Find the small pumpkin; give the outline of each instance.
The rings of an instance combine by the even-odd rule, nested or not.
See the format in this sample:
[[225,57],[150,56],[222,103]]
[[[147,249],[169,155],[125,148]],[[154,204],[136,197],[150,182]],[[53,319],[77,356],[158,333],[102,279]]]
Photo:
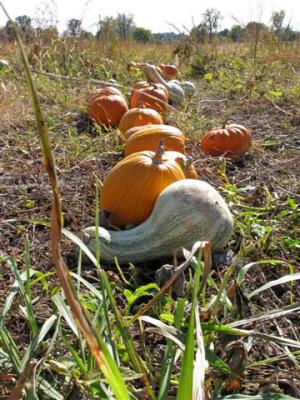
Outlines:
[[[139,80],[133,85],[132,92],[136,90],[137,91],[150,88],[153,86],[153,82],[150,81],[150,82],[143,80]],[[169,96],[169,94],[168,90],[163,84],[159,83],[155,83],[155,87],[162,89],[165,92],[166,96]]]
[[235,124],[227,124],[227,120],[223,125],[223,126],[212,130],[206,133],[202,139],[200,143],[201,149],[207,153],[213,156],[218,156],[225,155],[231,157],[235,157],[240,155],[246,152],[250,148],[252,140],[251,133],[248,129],[243,126]]
[[124,153],[126,157],[131,154],[137,152],[146,150],[155,151],[160,141],[164,139],[164,146],[165,150],[169,151],[176,151],[185,154],[185,135],[177,128],[172,126],[166,125],[148,125],[150,126],[145,126],[140,129],[135,133],[131,135],[125,144],[124,149]]
[[164,124],[161,116],[158,112],[153,109],[147,108],[133,108],[126,112],[123,116],[119,124],[119,129],[123,134],[131,128],[139,126],[147,125],[152,124]]
[[147,86],[142,82],[139,87],[137,84],[133,89],[131,95],[131,102],[130,104],[131,108],[151,108],[155,110],[161,114],[166,114],[169,108],[168,102],[169,96],[166,90],[159,85],[153,84]]
[[179,76],[180,74],[176,66],[175,65],[171,65],[159,64],[159,69],[162,71],[166,78],[170,78],[168,79],[174,78]]
[[[183,254],[177,250],[184,248],[190,250],[196,241],[210,241],[213,252],[222,249],[230,239],[233,231],[233,218],[223,198],[211,185],[203,181],[192,179],[184,179],[172,183],[161,192],[149,217],[145,222],[131,229],[122,231],[113,231],[102,228],[90,227],[84,230],[83,240],[92,252],[96,254],[96,246],[99,241],[101,259],[112,263],[116,257],[120,263],[135,263],[144,262],[165,257],[173,257],[175,250],[181,258]],[[98,242],[94,239],[97,234]]]
[[119,123],[123,115],[128,111],[128,107],[124,97],[119,95],[109,95],[107,96],[93,97],[89,100],[87,108],[88,113],[89,117],[97,123],[106,127],[113,126],[118,126]]
[[129,224],[139,224],[146,220],[151,213],[157,198],[162,190],[174,181],[180,180],[185,178],[183,171],[176,161],[171,157],[167,157],[164,152],[162,143],[160,143],[156,152],[146,151],[132,154],[124,159],[114,166],[107,176],[103,183],[100,198],[100,208],[110,212],[109,221],[112,225],[119,227],[123,227]]

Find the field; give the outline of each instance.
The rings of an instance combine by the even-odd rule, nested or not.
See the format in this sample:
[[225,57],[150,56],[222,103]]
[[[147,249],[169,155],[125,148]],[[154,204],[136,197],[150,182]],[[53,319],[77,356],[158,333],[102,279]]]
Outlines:
[[[250,37],[243,43],[216,43],[198,46],[187,43],[138,45],[132,42],[106,44],[93,39],[52,39],[37,53],[31,44],[26,47],[43,114],[48,127],[62,201],[64,228],[78,235],[87,226],[95,225],[97,187],[100,191],[105,175],[123,156],[116,129],[105,130],[90,122],[86,113],[87,98],[101,80],[116,79],[124,94],[129,92],[134,82],[143,77],[141,72],[127,73],[127,62],[173,63],[176,48],[183,78],[196,83],[196,94],[180,108],[172,109],[169,124],[179,127],[186,135],[188,154],[193,159],[199,178],[214,186],[226,200],[234,217],[234,233],[227,248],[212,257],[212,268],[198,295],[195,288],[201,273],[204,281],[206,264],[194,260],[186,273],[183,297],[161,292],[154,279],[155,270],[173,260],[164,260],[138,265],[107,265],[101,262],[101,272],[93,266],[82,264],[74,241],[64,236],[62,240],[62,256],[73,275],[76,293],[122,376],[131,398],[187,399],[195,349],[198,349],[194,372],[198,390],[203,390],[207,399],[242,398],[241,394],[258,399],[300,398],[300,321],[299,317],[300,229],[300,156],[300,41],[280,42],[271,35],[258,40]],[[65,303],[51,253],[50,233],[52,194],[42,155],[31,96],[17,46],[13,43],[1,43],[0,57],[10,62],[0,73],[0,189],[1,218],[0,231],[0,397],[6,398],[18,381],[23,389],[27,380],[33,384],[26,386],[26,398],[84,399],[112,397],[107,380],[99,370]],[[250,152],[238,159],[206,156],[197,144],[206,131],[223,123],[227,119],[246,126],[252,130],[253,144]],[[197,308],[202,328],[193,317]],[[107,57],[114,61],[110,68],[105,61]],[[144,306],[153,298],[151,307]]]

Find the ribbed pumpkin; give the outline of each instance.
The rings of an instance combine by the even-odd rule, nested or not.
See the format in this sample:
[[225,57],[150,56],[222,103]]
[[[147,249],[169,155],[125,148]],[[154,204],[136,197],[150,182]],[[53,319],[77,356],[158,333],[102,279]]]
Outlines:
[[179,72],[176,66],[174,65],[170,65],[160,64],[159,67],[160,69],[167,78],[173,78],[178,76],[179,74]]
[[130,224],[139,224],[146,220],[150,215],[157,199],[160,193],[168,186],[174,182],[185,178],[183,171],[176,161],[171,157],[167,157],[164,152],[162,143],[160,143],[156,152],[147,151],[135,153],[127,157],[118,163],[109,173],[104,181],[100,197],[100,207],[101,209],[110,211],[109,221],[113,226],[123,227]]
[[123,116],[119,124],[119,129],[123,134],[130,129],[134,127],[152,124],[164,124],[161,116],[158,112],[153,109],[147,108],[133,108],[126,112]]
[[[152,81],[151,81],[142,80],[138,81],[134,84],[132,89],[132,93],[136,90],[141,90],[151,88],[154,84]],[[155,82],[155,86],[156,87],[162,89],[166,94],[167,97],[169,94],[168,89],[162,84],[158,82]]]
[[103,125],[107,127],[112,126],[117,126],[122,118],[123,114],[128,111],[128,107],[124,97],[119,95],[109,95],[107,96],[93,97],[89,100],[87,108],[88,114],[94,121],[100,125]]
[[116,87],[112,86],[107,86],[97,89],[96,93],[92,96],[92,98],[95,97],[105,96],[112,95],[118,95],[122,96],[122,94],[120,90]]
[[226,124],[226,121],[222,127],[217,128],[205,134],[200,143],[201,149],[212,156],[216,156],[225,155],[230,157],[234,157],[244,153],[250,148],[252,139],[251,136],[251,132],[243,126],[235,124]]
[[150,125],[144,127],[133,134],[129,138],[125,144],[124,149],[125,156],[129,155],[136,152],[147,150],[155,151],[160,141],[164,139],[164,147],[166,151],[177,151],[184,154],[185,152],[185,137],[183,133],[177,128],[172,126],[166,125]]
[[[137,132],[138,132],[147,128],[147,130],[151,129],[160,130],[164,130],[170,128],[168,127],[175,128],[171,126],[163,124],[162,125],[152,124],[147,124],[149,125],[139,126],[138,126],[131,128],[124,133],[124,138],[127,142],[130,137],[131,136]],[[183,136],[185,135],[183,134],[182,134]]]
[[131,94],[131,102],[130,104],[131,108],[151,108],[157,111],[162,114],[166,114],[169,108],[168,103],[169,95],[166,89],[160,85],[156,84],[152,84],[147,86],[141,83],[141,84],[134,87]]

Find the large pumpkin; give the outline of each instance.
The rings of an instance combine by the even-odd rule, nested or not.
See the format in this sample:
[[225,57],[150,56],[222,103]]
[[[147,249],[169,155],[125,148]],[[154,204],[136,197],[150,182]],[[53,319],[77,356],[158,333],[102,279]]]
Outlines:
[[217,128],[205,134],[200,143],[201,149],[212,156],[216,156],[225,155],[230,157],[234,157],[244,153],[250,148],[252,139],[251,138],[251,133],[248,129],[243,126],[235,124],[225,124],[221,127]]
[[145,126],[140,129],[135,133],[131,135],[125,144],[124,149],[125,156],[129,155],[136,152],[147,150],[155,151],[160,141],[164,139],[164,146],[165,150],[176,151],[185,154],[185,137],[183,133],[177,128],[172,126],[166,125],[148,125],[150,126]]
[[150,151],[134,153],[121,161],[111,170],[104,181],[100,198],[100,208],[110,212],[109,221],[113,226],[123,227],[129,224],[139,224],[146,220],[151,214],[157,198],[162,190],[174,182],[185,178],[183,171],[173,157],[167,157],[164,152],[161,142],[156,153]]
[[157,84],[147,85],[141,83],[141,84],[134,87],[131,94],[131,100],[130,104],[131,108],[151,108],[157,111],[161,114],[165,115],[169,108],[168,103],[169,95],[166,89],[160,85]]
[[112,86],[107,86],[100,88],[96,90],[95,94],[91,97],[91,99],[97,97],[112,95],[118,95],[122,96],[122,94],[120,90],[116,87]]
[[128,111],[128,107],[124,97],[119,95],[109,95],[107,96],[93,97],[89,100],[87,108],[90,118],[100,125],[103,125],[107,127],[112,126],[117,126],[125,112]]
[[119,124],[119,129],[123,134],[130,129],[134,127],[152,124],[164,124],[161,116],[158,112],[153,109],[147,108],[133,108],[126,112],[123,116]]

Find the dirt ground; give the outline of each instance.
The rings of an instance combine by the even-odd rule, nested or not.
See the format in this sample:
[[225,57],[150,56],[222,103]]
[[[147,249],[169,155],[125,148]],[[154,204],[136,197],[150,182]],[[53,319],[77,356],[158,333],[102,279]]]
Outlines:
[[[222,120],[226,108],[226,115],[236,122],[247,126],[253,133],[253,146],[249,154],[237,161],[226,159],[226,172],[229,182],[239,188],[245,188],[245,198],[249,207],[265,207],[269,193],[276,201],[277,209],[264,214],[264,219],[271,227],[275,214],[286,208],[286,199],[290,197],[300,204],[300,115],[268,102],[252,104],[223,99],[204,84],[198,82],[198,94],[191,104],[191,109],[207,119]],[[0,127],[0,311],[13,282],[13,275],[6,261],[7,256],[14,258],[20,268],[24,268],[26,236],[30,247],[30,263],[32,268],[44,272],[54,272],[49,245],[49,227],[51,204],[51,195],[48,179],[44,168],[32,114],[28,111],[28,121],[13,124],[6,118]],[[62,124],[54,124],[49,128],[56,161],[63,205],[65,228],[76,233],[94,223],[95,207],[95,176],[102,180],[109,169],[123,157],[121,146],[114,146],[117,141],[115,133],[97,135],[92,127],[87,130],[91,133],[82,132],[87,122],[85,113],[56,110],[54,119]],[[288,357],[277,363],[247,369],[244,378],[243,393],[256,393],[260,390],[268,392],[283,392],[300,398],[299,364]],[[203,128],[196,125],[194,130],[185,132],[184,127],[186,119],[174,114],[171,118],[188,136],[188,155],[193,157],[200,178],[219,188],[225,183],[219,170],[224,164],[224,158],[211,158],[203,154],[197,144]],[[251,314],[283,307],[289,304],[289,285],[285,284],[266,291],[256,297],[251,304],[245,304],[241,294],[239,307],[244,318]],[[299,314],[293,313],[280,319],[258,324],[263,332],[289,337],[299,341],[300,329]],[[16,302],[5,324],[21,346],[26,347],[28,331],[24,317]],[[271,268],[255,267],[247,278],[247,287],[253,290],[268,281],[276,279],[288,272],[285,268]],[[276,356],[279,352],[275,344],[256,341],[248,360],[250,364],[258,359]],[[41,321],[48,317],[51,289],[48,297],[37,286],[34,291],[34,308]],[[300,272],[300,258],[299,249],[288,251],[277,248],[274,257],[294,265],[294,272]],[[267,249],[249,245],[249,250],[241,264],[271,257]],[[70,269],[77,269],[77,259],[73,244],[64,238],[63,254]],[[278,241],[283,240],[289,228],[290,220],[282,219],[282,228],[273,230],[273,237]],[[240,250],[241,240],[236,240],[232,250],[235,255]],[[53,275],[48,277],[52,290],[57,284],[57,278]],[[215,269],[215,276],[222,275],[225,267],[219,264]],[[294,302],[300,302],[299,288],[295,283]],[[88,269],[84,274],[93,280],[93,271]],[[153,265],[145,279],[151,280]],[[42,107],[52,107],[45,100]],[[108,267],[114,277],[114,267]],[[240,208],[234,206],[237,214]],[[224,345],[221,340],[220,347]]]

